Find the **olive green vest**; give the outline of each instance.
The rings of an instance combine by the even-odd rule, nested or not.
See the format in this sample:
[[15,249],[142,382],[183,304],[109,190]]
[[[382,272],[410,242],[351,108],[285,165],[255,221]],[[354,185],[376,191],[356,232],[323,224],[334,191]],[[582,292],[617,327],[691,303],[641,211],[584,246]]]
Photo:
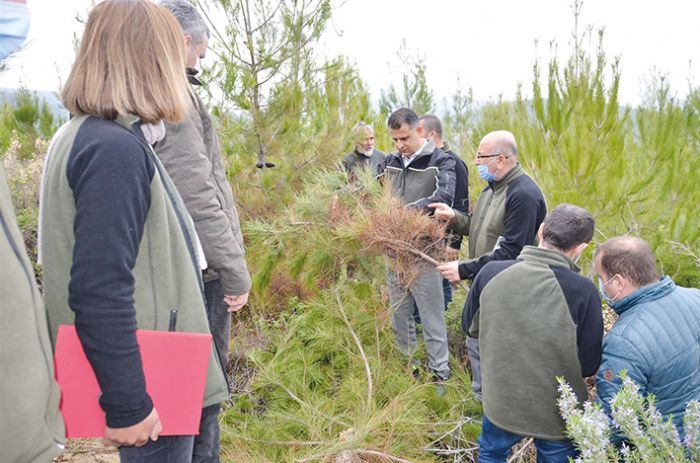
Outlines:
[[[138,329],[168,331],[170,309],[177,309],[177,332],[209,333],[200,273],[193,250],[194,227],[177,191],[150,147],[143,144],[156,168],[151,184],[151,201],[133,272],[135,283],[134,299]],[[62,324],[74,325],[74,314],[67,303],[74,242],[75,201],[66,174],[67,164],[76,134],[87,116],[79,116],[63,126],[54,138],[47,160],[43,179],[40,218],[40,249],[43,268],[45,297],[52,341],[54,345],[58,326]],[[226,380],[212,342],[205,392],[204,407],[222,402],[228,397]],[[128,128],[137,118],[120,118],[118,122]]]

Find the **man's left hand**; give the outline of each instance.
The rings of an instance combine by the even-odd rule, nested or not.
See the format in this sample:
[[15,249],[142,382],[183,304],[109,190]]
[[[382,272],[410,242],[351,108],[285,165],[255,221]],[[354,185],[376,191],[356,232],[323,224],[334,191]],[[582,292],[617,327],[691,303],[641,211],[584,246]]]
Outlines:
[[243,308],[248,301],[249,293],[247,293],[240,295],[225,295],[224,298],[225,303],[229,306],[228,311],[231,312],[236,312]]
[[447,279],[450,283],[454,283],[460,280],[459,271],[458,269],[459,261],[453,261],[438,265],[437,268],[441,273],[445,279]]

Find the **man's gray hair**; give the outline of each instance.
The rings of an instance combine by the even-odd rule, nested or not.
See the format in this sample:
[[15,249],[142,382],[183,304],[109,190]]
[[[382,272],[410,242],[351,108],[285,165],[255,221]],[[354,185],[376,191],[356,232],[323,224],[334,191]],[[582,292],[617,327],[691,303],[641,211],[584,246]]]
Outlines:
[[198,10],[189,2],[185,0],[162,0],[159,4],[171,12],[179,22],[183,30],[183,33],[192,37],[192,44],[196,46],[202,43],[204,39],[209,37],[210,34],[209,29],[204,19]]
[[600,260],[601,267],[609,277],[619,274],[628,279],[638,287],[646,286],[659,280],[659,275],[657,271],[654,253],[648,243],[638,237],[632,236],[618,236],[610,239],[597,248],[594,257]]
[[353,134],[360,134],[358,133],[369,131],[373,133],[373,127],[370,125],[362,121],[360,121],[354,127],[352,131]]
[[593,236],[595,228],[595,221],[591,214],[586,210],[580,207],[569,204],[561,204],[552,210],[544,219],[543,240],[546,244],[550,245],[562,251],[567,251],[572,249],[581,244],[590,242]]

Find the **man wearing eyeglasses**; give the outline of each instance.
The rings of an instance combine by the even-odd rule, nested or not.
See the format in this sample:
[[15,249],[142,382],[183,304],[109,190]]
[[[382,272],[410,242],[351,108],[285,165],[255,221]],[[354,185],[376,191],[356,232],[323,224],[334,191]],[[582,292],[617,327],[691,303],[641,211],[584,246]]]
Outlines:
[[[510,260],[517,258],[524,246],[534,244],[536,240],[536,233],[546,214],[546,203],[541,189],[522,169],[518,161],[518,152],[515,138],[510,131],[501,130],[488,133],[481,141],[474,160],[480,177],[489,183],[478,198],[473,215],[463,214],[442,203],[429,204],[434,208],[436,218],[447,220],[451,229],[455,232],[469,235],[469,260],[465,262],[455,261],[443,264],[438,267],[444,278],[451,282],[468,279],[473,280],[480,269],[490,261]],[[481,397],[481,378],[479,360],[478,340],[467,336],[467,345],[472,371],[472,387],[477,398]]]

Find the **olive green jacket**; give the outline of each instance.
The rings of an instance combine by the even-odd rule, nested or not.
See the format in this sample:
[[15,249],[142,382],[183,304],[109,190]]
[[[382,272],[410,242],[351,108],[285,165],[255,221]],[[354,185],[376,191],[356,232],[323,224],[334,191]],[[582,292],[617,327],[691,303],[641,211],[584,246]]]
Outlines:
[[491,182],[482,192],[477,201],[473,216],[469,217],[458,212],[449,227],[457,233],[469,234],[469,261],[460,263],[459,270],[461,279],[472,279],[485,264],[493,260],[515,259],[526,245],[530,245],[536,243],[536,233],[546,214],[546,203],[542,192],[537,184],[522,170],[521,166],[517,163],[502,179]]
[[54,379],[53,359],[43,304],[36,284],[32,265],[27,255],[21,233],[16,222],[4,171],[0,163],[0,260],[3,266],[0,278],[0,311],[2,318],[0,325],[0,369],[4,378],[0,382],[0,460],[4,463],[44,463],[61,453],[65,441],[63,420],[59,410],[60,391]]

